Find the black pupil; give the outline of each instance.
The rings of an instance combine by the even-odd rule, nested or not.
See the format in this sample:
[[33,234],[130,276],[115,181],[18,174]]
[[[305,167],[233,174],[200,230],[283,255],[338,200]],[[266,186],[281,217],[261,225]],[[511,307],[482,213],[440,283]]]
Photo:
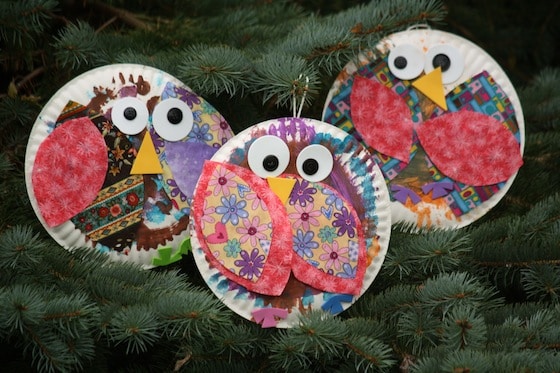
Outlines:
[[181,110],[177,108],[172,108],[168,111],[167,116],[167,118],[170,123],[173,124],[177,124],[181,122],[183,118],[183,115]]
[[451,62],[448,56],[444,54],[438,54],[432,59],[432,64],[434,68],[441,67],[442,72],[444,72],[448,70],[451,64]]
[[128,120],[133,120],[136,118],[137,114],[136,110],[132,107],[127,107],[124,111],[123,116]]
[[308,175],[312,175],[316,174],[319,168],[319,166],[318,162],[314,159],[307,159],[303,162],[302,167],[303,171]]
[[395,58],[394,62],[394,66],[399,69],[403,69],[406,68],[407,64],[407,62],[406,58],[402,56],[399,56]]
[[267,155],[263,160],[263,168],[267,171],[271,172],[277,169],[279,164],[279,161],[277,157],[273,155]]

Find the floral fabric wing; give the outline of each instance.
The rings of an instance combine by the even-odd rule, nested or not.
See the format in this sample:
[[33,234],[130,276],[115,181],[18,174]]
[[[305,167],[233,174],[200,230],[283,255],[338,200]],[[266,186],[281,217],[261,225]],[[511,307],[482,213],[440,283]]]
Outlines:
[[298,180],[286,206],[292,232],[294,253],[292,267],[295,277],[314,288],[329,292],[348,294],[359,294],[362,286],[363,278],[366,268],[366,250],[361,223],[353,207],[335,189],[320,183],[310,183],[304,180]]
[[212,265],[228,278],[251,291],[266,295],[281,295],[290,275],[290,264],[292,259],[290,227],[283,223],[287,220],[286,212],[277,196],[270,190],[266,182],[248,170],[235,165],[206,161],[195,192],[193,209],[195,226],[198,237],[202,238],[201,245]]

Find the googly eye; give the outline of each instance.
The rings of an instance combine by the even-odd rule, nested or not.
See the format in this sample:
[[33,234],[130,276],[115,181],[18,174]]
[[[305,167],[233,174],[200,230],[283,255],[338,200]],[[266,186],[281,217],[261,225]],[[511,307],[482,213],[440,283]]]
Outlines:
[[429,49],[426,55],[424,71],[428,73],[432,71],[437,67],[441,67],[442,73],[442,80],[443,84],[448,84],[457,80],[462,74],[464,70],[464,60],[458,49],[448,44],[440,44]]
[[155,107],[152,116],[152,124],[155,130],[164,140],[171,141],[178,141],[186,137],[193,127],[193,115],[188,105],[182,100],[174,98],[168,98],[158,103]]
[[270,135],[265,135],[255,140],[251,145],[247,154],[249,166],[254,173],[263,178],[279,176],[287,168],[290,158],[290,153],[287,144],[278,137]]
[[397,46],[390,51],[388,58],[388,63],[391,73],[400,79],[405,80],[413,79],[419,76],[424,69],[424,53],[418,48],[409,44],[402,44]]
[[148,110],[145,103],[134,97],[127,97],[116,100],[111,110],[111,119],[114,125],[123,133],[129,135],[135,135],[141,132],[147,126],[149,115]]
[[296,166],[299,174],[308,181],[317,182],[324,180],[332,171],[334,161],[331,153],[325,146],[318,144],[306,146],[299,154],[296,161]]

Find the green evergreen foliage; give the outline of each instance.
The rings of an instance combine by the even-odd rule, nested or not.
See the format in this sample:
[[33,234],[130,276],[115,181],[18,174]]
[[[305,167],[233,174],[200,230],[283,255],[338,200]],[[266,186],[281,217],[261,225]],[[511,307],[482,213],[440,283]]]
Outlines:
[[[284,371],[347,372],[560,372],[560,106],[559,4],[547,1],[520,2],[471,0],[457,1],[420,0],[326,1],[321,0],[277,1],[243,0],[176,1],[116,0],[108,1],[0,0],[0,59],[2,66],[0,101],[0,371],[83,372],[127,371],[240,372]],[[423,23],[459,34],[485,48],[512,78],[523,106],[526,130],[524,163],[507,195],[492,211],[468,227],[453,231],[394,226],[386,261],[372,286],[351,308],[335,318],[316,311],[302,318],[299,325],[287,330],[263,329],[233,313],[207,289],[189,254],[179,264],[148,271],[133,265],[109,262],[105,256],[86,250],[65,251],[44,232],[29,204],[24,178],[24,159],[28,135],[41,108],[62,85],[90,68],[113,63],[142,63],[162,69],[178,77],[220,110],[236,132],[263,120],[292,114],[292,103],[305,97],[302,116],[319,119],[328,89],[343,66],[386,34]]]

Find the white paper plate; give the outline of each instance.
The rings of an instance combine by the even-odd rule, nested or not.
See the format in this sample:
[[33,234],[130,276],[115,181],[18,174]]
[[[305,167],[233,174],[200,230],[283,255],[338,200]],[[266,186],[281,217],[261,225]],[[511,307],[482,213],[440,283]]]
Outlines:
[[[157,96],[161,97],[168,82],[192,93],[197,97],[198,102],[192,104],[191,108],[198,116],[194,122],[216,124],[217,120],[225,122],[219,113],[202,98],[195,95],[190,88],[176,78],[160,70],[148,66],[131,64],[113,64],[91,70],[75,78],[59,89],[56,93],[47,103],[39,115],[31,131],[27,147],[25,163],[25,176],[28,194],[33,208],[37,216],[49,234],[62,246],[68,249],[79,247],[88,247],[93,248],[92,242],[69,220],[55,227],[49,227],[42,217],[32,184],[32,175],[36,156],[41,143],[50,135],[57,119],[69,101],[73,101],[86,106],[95,99],[101,99],[100,110],[103,114],[114,105],[114,100],[103,94],[109,91],[116,95],[122,87],[132,87],[139,83],[140,77],[150,85],[149,93],[145,95],[139,94],[135,97],[146,104],[149,99]],[[140,250],[130,247],[125,255],[110,248],[102,248],[112,259],[140,264],[146,268],[154,267],[153,260],[159,256],[157,249]],[[189,238],[188,227],[164,245],[159,246],[171,247],[174,254],[185,240]],[[233,134],[228,125],[224,132],[229,139]],[[221,145],[220,141],[209,145],[217,147]],[[151,126],[151,114],[149,121]]]
[[[444,85],[445,94],[449,93],[454,87],[482,71],[486,70],[503,90],[509,99],[514,108],[519,131],[521,155],[523,153],[524,141],[524,120],[520,101],[512,84],[503,70],[491,56],[478,46],[467,40],[456,35],[445,32],[423,28],[415,28],[390,35],[384,39],[377,45],[377,49],[360,55],[355,60],[348,63],[336,79],[328,93],[323,112],[323,120],[328,121],[327,116],[328,105],[339,95],[343,84],[351,80],[360,67],[368,64],[395,47],[405,44],[412,44],[425,52],[434,45],[449,44],[458,49],[464,60],[464,70],[460,77],[453,83]],[[391,201],[392,216],[394,222],[405,222],[417,226],[429,226],[449,228],[456,228],[468,225],[481,217],[498,203],[505,195],[515,179],[516,174],[510,177],[501,188],[487,200],[459,217],[453,214],[449,207],[421,201],[411,210],[398,201]]]
[[[368,211],[371,215],[370,221],[375,221],[375,232],[370,232],[379,247],[377,255],[370,254],[371,262],[366,270],[362,287],[358,295],[354,296],[351,302],[341,304],[345,310],[369,288],[379,271],[384,260],[389,241],[391,229],[391,219],[388,192],[381,171],[372,161],[368,152],[352,140],[357,146],[354,151],[334,155],[335,161],[342,164],[347,175],[357,176],[356,170],[351,169],[350,163],[359,159],[363,167],[372,167],[375,207],[374,211]],[[315,132],[328,135],[326,142],[344,140],[349,140],[349,135],[343,131],[335,127],[313,119],[287,118],[281,118],[260,123],[245,130],[227,142],[213,157],[212,161],[238,164],[241,158],[245,159],[246,150],[253,140],[268,132],[271,126],[280,127],[279,123],[286,120],[288,131],[286,138],[288,145],[292,142],[301,141],[300,130],[307,126],[313,128]],[[269,306],[271,297],[265,297],[259,294],[251,292],[229,280],[210,264],[205,255],[195,229],[191,229],[192,235],[191,241],[195,260],[203,278],[214,293],[220,299],[231,309],[246,319],[251,320],[253,310]],[[277,298],[292,306],[283,307],[289,312],[286,319],[278,320],[276,327],[284,328],[296,324],[300,314],[313,310],[321,310],[321,306],[327,301],[332,294],[315,290],[315,294],[308,294],[304,296],[295,296],[284,293]],[[291,163],[295,163],[296,154],[291,154]],[[362,178],[356,177],[357,182],[361,182]],[[304,288],[310,290],[307,286],[302,284]],[[358,186],[360,196],[362,191]],[[290,246],[287,250],[293,250]]]

